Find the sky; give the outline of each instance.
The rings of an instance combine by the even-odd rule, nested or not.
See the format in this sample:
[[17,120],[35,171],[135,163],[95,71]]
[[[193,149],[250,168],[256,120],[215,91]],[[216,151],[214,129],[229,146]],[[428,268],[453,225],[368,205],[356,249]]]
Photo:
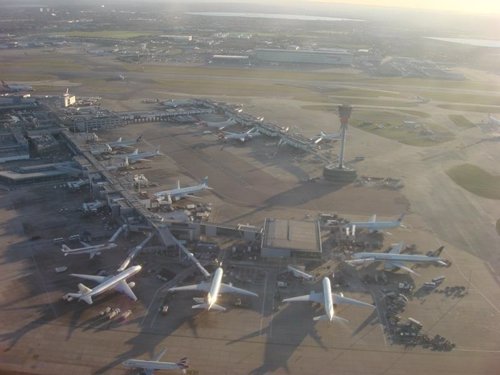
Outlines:
[[313,0],[318,2],[333,3],[358,4],[378,6],[383,6],[404,8],[423,9],[429,10],[452,11],[464,13],[498,14],[500,14],[500,0]]

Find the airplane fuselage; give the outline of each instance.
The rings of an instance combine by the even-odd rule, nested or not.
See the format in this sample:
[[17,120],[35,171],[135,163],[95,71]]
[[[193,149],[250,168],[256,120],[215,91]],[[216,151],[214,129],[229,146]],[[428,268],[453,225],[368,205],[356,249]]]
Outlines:
[[109,243],[107,244],[101,244],[92,246],[73,249],[68,248],[67,250],[63,248],[62,252],[66,255],[70,255],[83,254],[98,252],[100,251],[109,249],[114,248],[117,246],[115,243]]
[[424,255],[401,254],[379,253],[361,252],[353,255],[353,259],[373,259],[376,261],[390,261],[413,262],[437,262],[443,260],[438,257],[431,257]]
[[153,370],[157,369],[166,370],[172,370],[181,369],[177,363],[171,362],[150,361],[146,360],[131,359],[126,361],[122,362],[122,365],[129,368],[140,369],[149,369]]
[[381,221],[377,222],[352,222],[348,225],[351,227],[361,228],[373,230],[388,229],[400,227],[401,223],[398,221]]
[[181,188],[164,191],[163,191],[153,194],[157,197],[161,197],[170,196],[171,199],[179,199],[185,197],[185,196],[194,194],[204,190],[206,187],[203,183],[198,185]]
[[139,272],[143,267],[139,265],[136,265],[127,269],[116,275],[109,278],[98,285],[91,290],[88,294],[92,297],[102,293],[107,290],[112,288],[122,281],[127,279],[127,278],[132,276]]
[[223,274],[223,269],[219,267],[215,272],[207,297],[208,311],[217,301],[217,300],[221,286]]
[[334,309],[332,295],[330,279],[328,277],[324,277],[322,283],[323,288],[324,306],[325,311],[328,318],[330,322],[333,320],[334,314]]

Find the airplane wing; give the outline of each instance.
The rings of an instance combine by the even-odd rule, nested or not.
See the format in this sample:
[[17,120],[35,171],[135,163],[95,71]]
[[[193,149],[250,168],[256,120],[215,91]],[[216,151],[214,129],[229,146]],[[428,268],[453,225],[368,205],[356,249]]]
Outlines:
[[404,242],[400,242],[400,243],[393,245],[392,246],[389,252],[391,254],[400,254],[402,250],[404,247]]
[[306,295],[295,297],[284,299],[283,302],[308,302],[323,303],[324,301],[324,296],[322,292],[318,293],[313,292],[308,295]]
[[258,297],[258,295],[256,293],[232,286],[227,284],[221,283],[220,292],[221,293],[234,293]]
[[206,282],[201,282],[203,283],[193,285],[189,285],[185,286],[177,287],[170,288],[169,291],[203,291],[208,292],[210,289],[211,284]]
[[376,222],[376,214],[375,214],[371,216],[369,221],[372,222]]
[[164,356],[167,351],[167,348],[164,348],[163,350],[156,355],[154,356],[153,360],[156,361],[160,361],[160,359]]
[[343,296],[338,294],[332,293],[332,297],[334,305],[335,304],[347,304],[359,306],[369,307],[373,308],[376,307],[372,304],[367,303],[354,299],[346,297]]
[[70,274],[70,276],[72,276],[80,278],[94,281],[98,283],[101,283],[107,279],[109,277],[103,276],[94,275],[78,274]]
[[412,274],[416,275],[417,276],[421,276],[416,272],[411,269],[412,268],[407,267],[404,263],[395,261],[388,262],[394,267],[396,267],[401,269]]
[[80,243],[85,247],[91,247],[93,246],[85,242],[80,240]]
[[123,280],[119,282],[115,287],[116,290],[126,295],[131,299],[134,301],[138,301],[136,300],[138,299],[128,284],[125,280]]

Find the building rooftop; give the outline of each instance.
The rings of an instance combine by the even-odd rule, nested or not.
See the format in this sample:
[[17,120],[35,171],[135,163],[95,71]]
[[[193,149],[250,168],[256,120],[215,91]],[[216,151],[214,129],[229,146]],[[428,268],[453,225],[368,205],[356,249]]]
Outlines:
[[264,228],[263,247],[270,248],[288,249],[296,251],[307,252],[321,252],[321,241],[318,222],[314,222],[291,220],[272,219],[268,218],[265,221]]

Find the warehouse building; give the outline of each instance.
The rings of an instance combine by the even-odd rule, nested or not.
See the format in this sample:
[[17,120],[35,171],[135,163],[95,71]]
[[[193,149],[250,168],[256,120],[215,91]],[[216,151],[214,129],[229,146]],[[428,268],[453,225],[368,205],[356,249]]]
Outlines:
[[309,221],[285,220],[266,218],[264,225],[261,249],[261,256],[269,258],[287,258],[291,257],[312,258],[319,258],[322,254],[322,247],[320,227],[318,221],[313,222]]
[[283,63],[299,63],[316,64],[339,65],[351,65],[353,62],[353,54],[344,49],[303,50],[266,49],[265,49],[256,49],[255,54],[256,59],[260,61]]

